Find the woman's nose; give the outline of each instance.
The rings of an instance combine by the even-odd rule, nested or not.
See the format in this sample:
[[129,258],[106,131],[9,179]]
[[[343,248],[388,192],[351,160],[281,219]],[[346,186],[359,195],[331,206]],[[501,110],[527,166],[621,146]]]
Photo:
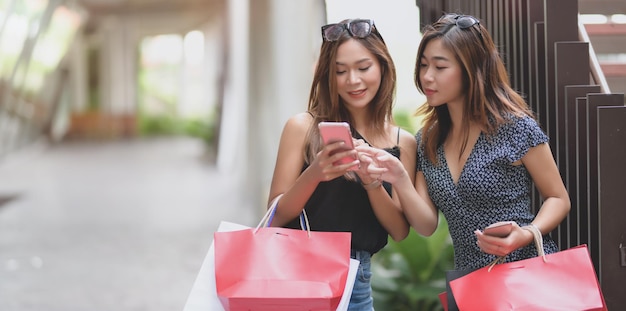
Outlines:
[[359,82],[360,80],[360,76],[358,72],[354,71],[349,71],[348,78],[348,83],[350,84],[354,84]]
[[428,81],[432,81],[433,80],[433,76],[431,70],[428,68],[422,70],[422,80]]

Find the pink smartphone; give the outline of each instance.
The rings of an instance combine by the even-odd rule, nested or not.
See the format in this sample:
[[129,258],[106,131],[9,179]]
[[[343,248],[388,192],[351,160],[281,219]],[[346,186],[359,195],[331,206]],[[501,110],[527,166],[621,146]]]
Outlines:
[[[347,122],[320,122],[318,126],[320,134],[325,145],[339,141],[344,141],[346,148],[341,150],[349,150],[354,149],[350,127]],[[340,160],[338,164],[344,164],[353,162],[355,159],[355,157],[345,157]]]
[[483,230],[483,234],[499,237],[507,237],[511,232],[513,228],[513,221],[503,221],[501,222],[497,222],[492,224],[488,226]]

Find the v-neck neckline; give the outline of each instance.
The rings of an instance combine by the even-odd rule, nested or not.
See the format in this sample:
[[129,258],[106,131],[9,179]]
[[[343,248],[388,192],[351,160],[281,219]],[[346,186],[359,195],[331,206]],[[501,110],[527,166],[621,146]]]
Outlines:
[[481,131],[478,136],[474,144],[471,149],[467,159],[461,168],[457,180],[455,181],[447,159],[445,150],[444,145],[440,146],[441,157],[445,164],[445,168],[450,179],[452,183],[455,187],[458,187],[461,180],[468,164],[472,159],[476,148],[483,136],[483,132]]

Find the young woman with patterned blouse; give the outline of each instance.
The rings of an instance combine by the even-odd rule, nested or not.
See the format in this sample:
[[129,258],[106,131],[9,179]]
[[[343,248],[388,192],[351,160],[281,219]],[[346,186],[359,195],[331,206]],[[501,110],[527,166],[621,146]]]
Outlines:
[[[537,123],[532,112],[522,97],[511,88],[505,68],[489,33],[474,16],[446,14],[433,24],[426,27],[418,50],[415,77],[417,88],[427,97],[427,104],[420,107],[417,112],[424,117],[424,125],[416,136],[418,147],[417,172],[415,181],[411,180],[412,172],[406,172],[397,160],[374,148],[363,146],[356,148],[363,154],[367,154],[372,158],[368,170],[372,176],[390,182],[397,192],[404,212],[411,225],[419,233],[428,237],[438,226],[438,211],[442,212],[448,222],[454,248],[456,269],[477,269],[488,265],[497,257],[506,256],[506,261],[514,261],[536,256],[532,230],[539,230],[544,237],[545,253],[557,252],[557,245],[547,234],[557,227],[570,211],[570,201],[548,144],[548,138]],[[489,236],[481,231],[489,225],[500,221],[514,221],[512,232],[504,237]],[[543,198],[543,202],[536,215],[531,212],[533,183]]]

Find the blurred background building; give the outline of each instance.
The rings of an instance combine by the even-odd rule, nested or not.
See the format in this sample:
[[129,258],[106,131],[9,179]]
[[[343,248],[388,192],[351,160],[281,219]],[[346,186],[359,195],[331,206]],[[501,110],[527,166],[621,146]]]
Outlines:
[[205,139],[219,167],[241,177],[249,177],[250,169],[267,180],[282,125],[288,116],[305,109],[317,51],[321,42],[318,26],[327,22],[365,15],[375,19],[401,64],[399,71],[401,75],[397,106],[413,110],[420,100],[412,82],[413,56],[419,40],[418,8],[410,1],[398,1],[382,8],[374,1],[308,1],[293,3],[288,1],[160,0],[2,0],[0,89],[2,96],[0,129],[3,139],[0,145],[0,154],[5,156],[42,138],[55,142],[73,139],[114,139],[156,134],[185,134]]

